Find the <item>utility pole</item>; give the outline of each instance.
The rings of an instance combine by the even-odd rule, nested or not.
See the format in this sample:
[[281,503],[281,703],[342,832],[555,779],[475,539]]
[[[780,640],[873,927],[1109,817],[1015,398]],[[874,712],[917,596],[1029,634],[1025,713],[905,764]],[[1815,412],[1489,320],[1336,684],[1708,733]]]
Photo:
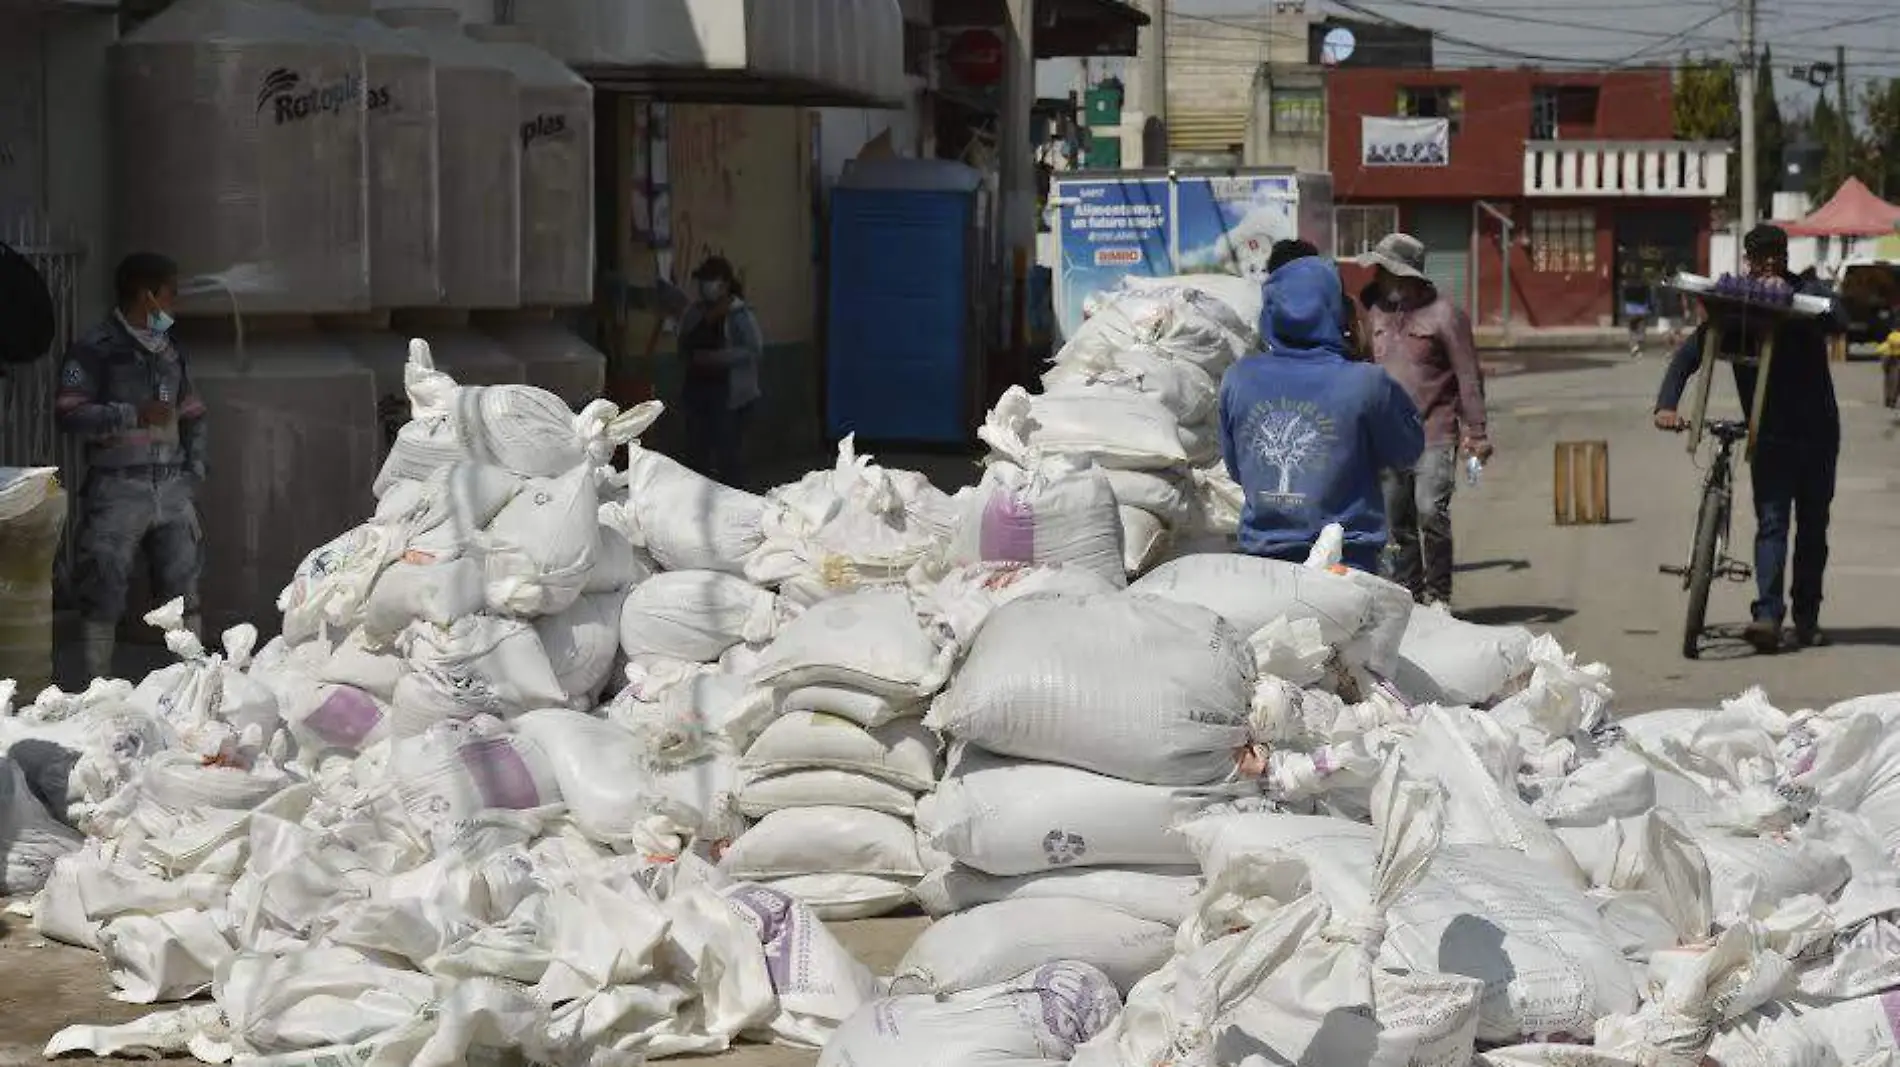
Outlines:
[[[1757,0],[1741,0],[1741,53],[1737,76],[1737,89],[1740,124],[1740,223],[1738,236],[1743,235],[1758,221],[1757,126],[1756,98],[1758,66],[1756,31],[1757,21]],[[1739,239],[1736,243],[1738,250],[1741,244]]]
[[1004,349],[1019,354],[1026,338],[1026,288],[1028,273],[1035,262],[1037,231],[1036,208],[1036,177],[1030,134],[1036,87],[1034,37],[1036,0],[1007,0],[1003,88],[997,127],[997,143],[1003,263],[1010,303],[1004,310]]
[[1852,163],[1853,143],[1853,122],[1850,110],[1845,46],[1837,46],[1836,53],[1835,75],[1840,126],[1838,141],[1841,154],[1841,173],[1847,173]]

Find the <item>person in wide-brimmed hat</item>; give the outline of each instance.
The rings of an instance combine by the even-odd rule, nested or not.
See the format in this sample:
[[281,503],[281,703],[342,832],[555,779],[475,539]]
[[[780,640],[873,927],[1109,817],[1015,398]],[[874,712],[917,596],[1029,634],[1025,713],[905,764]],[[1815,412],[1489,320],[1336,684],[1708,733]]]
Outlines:
[[1414,467],[1387,472],[1385,481],[1386,507],[1391,539],[1389,578],[1407,587],[1419,602],[1447,604],[1451,601],[1454,554],[1450,508],[1462,452],[1483,461],[1491,456],[1481,370],[1469,317],[1439,293],[1425,272],[1426,245],[1409,234],[1393,233],[1356,261],[1377,271],[1374,280],[1360,294],[1373,359],[1406,389],[1425,423],[1425,450]]

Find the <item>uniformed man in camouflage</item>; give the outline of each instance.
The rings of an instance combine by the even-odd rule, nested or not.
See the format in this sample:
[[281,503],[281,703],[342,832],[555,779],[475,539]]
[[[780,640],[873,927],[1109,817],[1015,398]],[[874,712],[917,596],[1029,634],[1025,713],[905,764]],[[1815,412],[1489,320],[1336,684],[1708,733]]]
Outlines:
[[61,428],[85,441],[87,473],[76,535],[79,561],[77,593],[83,615],[86,668],[93,677],[110,675],[117,624],[125,608],[133,563],[143,546],[158,602],[183,597],[190,629],[198,632],[198,584],[202,561],[202,532],[195,504],[196,488],[205,477],[205,407],[192,385],[185,359],[169,338],[178,278],[177,266],[164,256],[140,252],[124,258],[115,271],[115,311],[71,347],[62,366],[56,408]]

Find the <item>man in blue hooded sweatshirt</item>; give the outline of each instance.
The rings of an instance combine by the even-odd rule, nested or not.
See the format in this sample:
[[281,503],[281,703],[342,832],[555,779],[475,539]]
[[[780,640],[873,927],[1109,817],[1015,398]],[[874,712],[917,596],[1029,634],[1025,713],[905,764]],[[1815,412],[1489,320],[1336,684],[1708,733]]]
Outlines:
[[1246,493],[1238,532],[1239,548],[1246,553],[1297,562],[1304,560],[1324,526],[1337,521],[1345,531],[1344,563],[1375,574],[1388,537],[1381,474],[1388,468],[1410,469],[1423,451],[1424,437],[1419,413],[1403,388],[1376,365],[1350,361],[1341,327],[1342,289],[1336,268],[1325,260],[1308,256],[1286,263],[1269,276],[1261,326],[1268,352],[1241,360],[1226,373],[1220,392],[1221,445],[1228,472]]

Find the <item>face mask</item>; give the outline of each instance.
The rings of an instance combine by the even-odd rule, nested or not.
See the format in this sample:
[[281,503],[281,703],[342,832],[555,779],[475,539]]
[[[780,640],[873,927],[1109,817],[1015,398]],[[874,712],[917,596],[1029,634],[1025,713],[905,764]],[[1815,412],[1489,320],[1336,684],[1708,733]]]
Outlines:
[[156,335],[162,336],[168,333],[175,323],[173,316],[161,309],[154,309],[148,317],[148,329]]
[[709,302],[721,300],[726,294],[726,283],[719,280],[706,280],[700,282],[699,289],[702,299]]

